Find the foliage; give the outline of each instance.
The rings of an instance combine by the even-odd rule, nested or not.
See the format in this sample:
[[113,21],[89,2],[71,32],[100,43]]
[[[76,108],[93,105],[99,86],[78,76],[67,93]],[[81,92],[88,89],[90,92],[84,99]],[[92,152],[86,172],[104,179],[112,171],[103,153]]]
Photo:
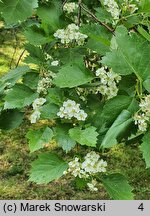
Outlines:
[[[126,142],[138,137],[138,142],[143,142],[141,147],[147,168],[150,166],[149,157],[150,152],[149,141],[150,103],[149,75],[150,35],[150,1],[123,0],[119,1],[96,1],[92,6],[89,0],[70,3],[63,3],[57,0],[26,1],[22,0],[15,0],[11,1],[4,0],[0,1],[0,9],[6,28],[20,28],[25,36],[27,41],[25,45],[28,55],[25,59],[25,66],[15,68],[1,79],[0,95],[1,99],[0,129],[6,130],[18,127],[23,122],[23,117],[35,125],[37,129],[30,129],[26,136],[29,140],[29,148],[31,152],[40,151],[52,140],[67,153],[80,145],[86,149],[87,155],[80,154],[68,163],[61,159],[55,154],[51,152],[40,153],[39,158],[33,162],[29,180],[38,183],[48,183],[66,174],[71,173],[77,178],[81,178],[82,187],[88,186],[90,191],[97,191],[96,181],[101,181],[108,192],[113,199],[133,199],[132,189],[123,175],[115,173],[104,175],[105,167],[110,164],[99,158],[102,152],[122,141]],[[39,119],[45,122],[43,126],[38,127]],[[7,118],[7,125],[2,121]],[[34,71],[31,64],[35,64]]]

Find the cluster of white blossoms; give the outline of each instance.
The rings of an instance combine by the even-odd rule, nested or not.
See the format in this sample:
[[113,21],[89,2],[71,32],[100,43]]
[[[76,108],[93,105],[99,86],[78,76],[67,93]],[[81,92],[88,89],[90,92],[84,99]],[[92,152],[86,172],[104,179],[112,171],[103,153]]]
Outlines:
[[58,60],[54,60],[52,56],[47,53],[46,54],[45,58],[47,61],[51,61],[50,65],[51,63],[51,66],[58,66],[59,65],[59,61]]
[[74,24],[69,24],[71,25],[68,25],[66,29],[59,29],[54,33],[54,37],[58,38],[59,39],[60,39],[62,44],[68,44],[72,42],[76,42],[79,46],[84,44],[85,40],[88,36],[79,32],[79,28],[78,26]]
[[75,2],[71,2],[69,3],[65,3],[64,8],[63,6],[63,10],[67,12],[68,14],[72,13],[78,8],[78,4],[74,3]]
[[44,98],[39,98],[35,99],[33,103],[32,102],[32,106],[34,111],[31,115],[30,118],[31,123],[36,123],[39,119],[41,114],[39,109],[40,109],[42,105],[46,102],[46,99]]
[[112,71],[113,70],[105,71],[109,68],[105,67],[102,67],[97,70],[96,71],[96,75],[99,79],[100,78],[101,85],[95,89],[94,88],[95,94],[100,93],[103,95],[107,96],[107,100],[108,99],[112,98],[116,96],[118,91],[117,84],[121,79],[121,76],[120,76]]
[[98,191],[98,188],[96,187],[97,181],[94,179],[92,179],[91,183],[87,183],[87,185],[89,189],[89,190],[95,192],[93,191]]
[[136,11],[138,10],[138,5],[140,2],[140,0],[133,0],[135,1],[131,0],[124,0],[123,4],[122,2],[123,10],[128,11],[132,14]]
[[141,109],[141,111],[140,109],[141,113],[136,113],[134,116],[135,124],[138,125],[139,131],[142,131],[143,132],[147,130],[148,124],[150,121],[150,95],[148,95],[143,98],[145,99],[142,99],[140,104],[139,105]]
[[51,62],[51,66],[58,66],[59,65],[59,61],[57,60],[55,60]]
[[44,72],[43,77],[39,80],[37,88],[37,92],[40,94],[41,93],[45,95],[46,94],[47,94],[48,87],[49,89],[52,85],[52,81],[55,76],[56,76],[55,73],[51,72],[53,71],[47,71],[49,72]]
[[[66,174],[70,173],[75,177],[83,178],[87,178],[91,175],[93,175],[97,173],[106,172],[107,162],[102,159],[100,159],[100,157],[96,152],[92,151],[88,153],[87,154],[84,158],[84,161],[82,162],[79,161],[81,160],[77,157],[75,157],[75,159],[68,164],[69,166],[68,170],[63,173]],[[89,183],[87,184],[90,190],[96,191],[95,185],[94,181],[93,183]]]
[[119,20],[120,10],[118,4],[117,5],[116,1],[112,0],[104,0],[104,4],[106,7],[107,11],[111,13],[111,15],[115,21],[118,21]]
[[80,104],[79,104],[72,100],[66,100],[68,101],[64,101],[62,108],[61,106],[59,112],[58,111],[57,116],[59,116],[61,118],[70,119],[74,117],[75,118],[80,121],[85,121],[85,120],[87,117],[87,115],[84,110],[80,109]]

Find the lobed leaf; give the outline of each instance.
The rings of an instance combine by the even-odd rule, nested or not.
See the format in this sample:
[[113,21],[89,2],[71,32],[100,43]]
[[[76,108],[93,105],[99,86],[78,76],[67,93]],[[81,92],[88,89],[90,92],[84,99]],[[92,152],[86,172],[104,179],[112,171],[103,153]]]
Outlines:
[[76,127],[69,130],[69,134],[71,138],[77,142],[82,145],[85,145],[91,147],[96,147],[97,142],[97,138],[98,134],[96,131],[96,128],[92,126],[89,127],[85,129],[81,129],[80,127]]
[[29,106],[38,96],[38,94],[36,93],[28,87],[22,84],[16,84],[7,94],[4,99],[5,101],[4,105],[4,109],[11,109],[18,108],[22,108],[26,106]]
[[32,167],[30,176],[29,181],[32,181],[38,184],[46,184],[56,179],[60,178],[63,174],[64,171],[68,168],[68,164],[63,160],[59,158],[56,154],[50,153],[43,153],[39,155],[39,158],[32,163]]
[[40,149],[44,147],[44,145],[49,143],[52,140],[53,136],[53,132],[49,127],[45,127],[47,128],[36,130],[30,130],[27,134],[26,136],[29,140],[29,146],[30,152],[33,152]]
[[142,140],[142,146],[141,144],[140,148],[143,154],[143,157],[146,163],[146,168],[150,168],[150,129],[149,129],[144,136]]
[[133,195],[132,190],[133,190],[131,186],[128,183],[125,177],[122,175],[118,173],[114,174],[111,174],[105,177],[104,177],[102,181],[105,188],[109,194],[111,198],[113,198],[115,200],[133,200]]
[[4,18],[6,23],[10,25],[11,24],[15,24],[21,21],[25,21],[26,19],[32,15],[34,9],[38,7],[38,0],[29,0],[31,1],[23,0],[4,0],[0,3],[2,14],[2,15]]

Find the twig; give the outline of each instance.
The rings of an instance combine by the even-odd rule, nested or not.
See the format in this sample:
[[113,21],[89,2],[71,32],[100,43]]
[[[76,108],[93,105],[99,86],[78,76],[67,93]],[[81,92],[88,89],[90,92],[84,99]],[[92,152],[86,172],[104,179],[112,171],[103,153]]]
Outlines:
[[113,34],[114,34],[114,29],[113,29],[103,22],[102,22],[90,11],[82,4],[80,4],[81,9],[82,9],[87,13],[98,23],[103,26]]
[[16,33],[16,32],[13,28],[13,32],[15,40],[14,52],[13,52],[12,56],[9,67],[11,70],[12,66],[14,60],[14,57],[16,53],[18,44],[18,39]]
[[62,10],[65,4],[66,4],[68,0],[64,0],[62,4]]
[[25,49],[24,49],[20,55],[16,64],[16,66],[17,68],[19,64],[23,55],[24,55]]
[[80,26],[81,20],[81,6],[82,0],[78,0],[78,26]]

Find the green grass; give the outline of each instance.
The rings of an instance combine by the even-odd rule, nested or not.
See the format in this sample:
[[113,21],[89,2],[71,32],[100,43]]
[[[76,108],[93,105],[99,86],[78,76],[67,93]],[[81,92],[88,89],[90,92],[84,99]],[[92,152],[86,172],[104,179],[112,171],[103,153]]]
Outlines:
[[[80,191],[74,188],[74,184],[73,179],[69,176],[64,177],[47,185],[39,185],[29,182],[28,180],[30,169],[30,164],[36,157],[36,153],[30,154],[29,151],[28,144],[25,135],[28,129],[26,122],[20,128],[9,132],[0,131],[0,199],[70,199],[95,199],[110,199],[108,195],[102,186],[103,185],[99,185],[99,191],[93,193],[86,190]],[[103,153],[101,156],[107,160],[108,164],[108,171],[113,173],[114,172],[119,172],[125,175],[134,189],[135,199],[150,199],[150,169],[145,170],[145,163],[142,158],[141,152],[140,152],[138,144],[130,145],[126,145],[120,144],[114,148]],[[14,58],[12,58],[15,48],[15,40],[13,32],[6,30],[1,30],[1,40],[2,46],[0,51],[1,55],[0,66],[0,75],[1,75],[8,71],[10,67],[10,61],[12,61],[12,67],[15,67],[17,60],[23,49],[22,47],[22,43],[18,44]],[[49,145],[48,151],[52,150],[58,152],[63,158],[67,157],[73,157],[73,152],[69,152],[69,156],[64,156],[63,150],[58,149],[56,145]],[[24,39],[18,32],[17,36],[19,40],[24,41]],[[84,151],[81,147],[81,152],[85,152]]]

